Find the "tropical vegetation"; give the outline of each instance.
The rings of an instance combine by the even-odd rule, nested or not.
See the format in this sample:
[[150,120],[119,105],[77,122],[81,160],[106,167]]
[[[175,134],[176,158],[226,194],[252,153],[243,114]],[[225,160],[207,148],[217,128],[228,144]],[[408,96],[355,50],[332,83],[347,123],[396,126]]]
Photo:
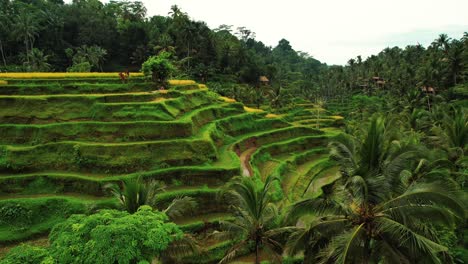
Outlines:
[[172,6],[167,16],[148,16],[143,2],[83,0],[66,3],[60,0],[49,1],[3,0],[0,6],[0,263],[365,263],[468,263],[467,194],[468,156],[468,33],[455,40],[442,33],[430,44],[387,48],[367,58],[360,56],[350,59],[346,65],[326,65],[306,53],[294,50],[288,40],[282,38],[274,48],[264,45],[249,28],[224,25],[211,29],[204,22],[194,20],[177,6]]

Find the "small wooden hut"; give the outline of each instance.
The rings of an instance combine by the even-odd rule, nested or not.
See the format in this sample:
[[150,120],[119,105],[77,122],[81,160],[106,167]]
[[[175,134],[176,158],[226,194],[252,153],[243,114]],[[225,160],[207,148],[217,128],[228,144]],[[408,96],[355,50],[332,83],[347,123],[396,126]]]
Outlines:
[[436,89],[433,87],[427,86],[423,86],[422,88],[421,86],[421,91],[426,94],[434,94],[436,93]]
[[269,83],[269,79],[265,76],[261,76],[260,75],[259,80],[260,85],[268,85]]

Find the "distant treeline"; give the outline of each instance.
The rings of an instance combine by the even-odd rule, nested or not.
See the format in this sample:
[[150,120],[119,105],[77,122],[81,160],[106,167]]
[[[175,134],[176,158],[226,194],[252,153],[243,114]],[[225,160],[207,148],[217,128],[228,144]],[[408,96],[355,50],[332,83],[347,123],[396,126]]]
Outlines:
[[[350,60],[346,66],[327,66],[304,52],[294,50],[286,39],[280,40],[276,47],[270,47],[255,39],[255,33],[245,27],[234,28],[226,24],[212,30],[203,21],[194,21],[177,6],[172,6],[167,16],[156,16],[148,17],[145,6],[139,1],[111,1],[105,4],[97,0],[74,0],[69,5],[60,0],[0,0],[0,71],[112,71],[137,70],[148,57],[164,50],[172,53],[179,70],[179,77],[191,78],[201,82],[240,83],[257,85],[260,76],[266,76],[279,95],[281,87],[294,95],[308,98],[346,96],[350,92],[383,87],[399,93],[421,86],[428,86],[444,89],[468,80],[468,33],[460,40],[452,40],[442,33],[428,48],[418,45],[412,45],[402,49],[397,47],[389,48],[364,60],[360,56]],[[380,83],[377,87],[374,77],[379,77]]]

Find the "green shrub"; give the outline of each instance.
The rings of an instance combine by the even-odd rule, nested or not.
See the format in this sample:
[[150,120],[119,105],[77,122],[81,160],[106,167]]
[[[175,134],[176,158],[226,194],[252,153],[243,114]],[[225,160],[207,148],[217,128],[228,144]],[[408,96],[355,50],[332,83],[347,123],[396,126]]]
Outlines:
[[182,238],[183,234],[176,224],[168,222],[168,217],[163,213],[154,211],[148,206],[142,206],[135,214],[114,210],[103,210],[96,214],[88,216],[81,214],[72,216],[65,221],[56,225],[53,229],[49,237],[51,244],[49,248],[42,248],[23,245],[13,249],[1,260],[0,264],[22,264],[77,263],[110,264],[119,263],[123,264],[136,263],[149,263],[154,257],[158,257],[168,247],[171,242]]
[[0,225],[25,226],[31,224],[32,222],[33,211],[25,205],[18,203],[3,203],[0,209],[0,214],[1,216],[0,221]]
[[67,72],[90,72],[92,67],[92,65],[88,62],[87,61],[83,62],[74,64],[68,68],[67,67]]
[[20,245],[20,246],[13,248],[4,258],[0,260],[0,264],[44,264],[50,262],[47,262],[50,258],[49,252],[44,248],[27,245]]
[[54,225],[63,221],[72,214],[85,213],[102,208],[116,208],[114,199],[89,200],[85,200],[77,198],[73,198],[56,196],[57,197],[46,197],[22,198],[3,200],[0,201],[0,242],[9,242],[23,240],[33,235],[42,234],[51,229]]
[[74,213],[79,213],[84,212],[86,208],[83,203],[77,200],[62,198],[36,198],[32,199],[16,199],[4,200],[0,202],[0,226],[8,225],[11,227],[22,227],[47,220],[48,218],[61,217],[65,218]]
[[165,85],[167,81],[170,76],[175,70],[174,65],[170,62],[169,58],[171,53],[163,52],[156,56],[152,56],[142,64],[142,71],[146,76],[151,78],[153,82],[158,83]]
[[59,263],[94,263],[98,264],[129,263],[136,263],[142,261],[150,261],[164,251],[172,241],[182,238],[183,234],[176,224],[168,222],[168,217],[160,212],[154,212],[150,206],[142,206],[134,215],[126,212],[113,210],[103,210],[96,214],[88,216],[84,215],[74,215],[64,222],[54,227],[49,237],[51,243],[50,250],[51,256]]

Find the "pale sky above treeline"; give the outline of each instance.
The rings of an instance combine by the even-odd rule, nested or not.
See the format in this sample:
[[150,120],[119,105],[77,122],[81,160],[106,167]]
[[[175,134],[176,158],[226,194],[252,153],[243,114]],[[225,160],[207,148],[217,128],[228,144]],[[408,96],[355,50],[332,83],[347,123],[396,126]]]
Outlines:
[[319,60],[328,64],[345,64],[349,59],[361,54],[363,58],[376,53],[387,47],[413,45],[418,43],[427,46],[442,33],[446,33],[452,38],[461,38],[464,32],[468,31],[468,0],[392,0],[359,0],[355,1],[343,0],[329,0],[325,1],[305,0],[278,1],[274,0],[169,0],[142,0],[148,11],[148,16],[157,15],[167,15],[172,5],[176,4],[193,19],[205,21],[212,30],[222,24],[231,25],[235,28],[243,26],[256,33],[256,39],[274,47],[282,37],[289,40],[295,50],[306,52]]

